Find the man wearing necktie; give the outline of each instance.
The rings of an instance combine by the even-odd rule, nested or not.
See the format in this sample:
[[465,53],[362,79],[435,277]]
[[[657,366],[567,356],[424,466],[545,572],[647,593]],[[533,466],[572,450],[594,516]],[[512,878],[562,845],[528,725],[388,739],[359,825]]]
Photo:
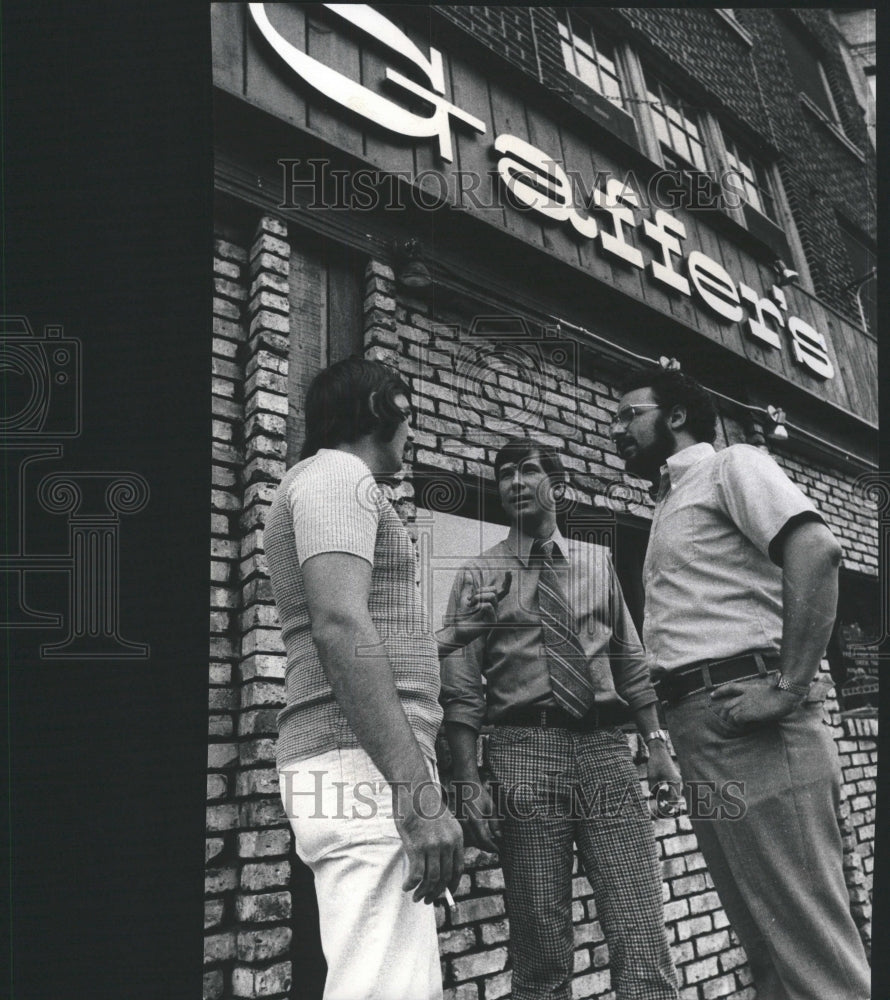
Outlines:
[[[470,843],[500,854],[504,871],[513,973],[513,1000],[570,1000],[574,942],[572,922],[573,846],[593,889],[597,911],[608,945],[613,989],[620,1000],[677,1000],[676,978],[665,934],[660,873],[652,827],[624,733],[617,723],[632,713],[649,747],[649,786],[666,785],[674,803],[679,799],[680,777],[660,732],[647,662],[605,548],[565,539],[556,525],[556,506],[568,480],[558,453],[528,438],[510,439],[494,460],[499,499],[511,525],[507,538],[467,563],[456,577],[445,622],[452,622],[469,605],[466,594],[495,586],[501,594],[493,624],[486,636],[443,661],[442,693],[446,730]],[[486,723],[493,726],[488,745],[488,763],[499,788],[497,811],[479,777],[476,748],[478,731]]]

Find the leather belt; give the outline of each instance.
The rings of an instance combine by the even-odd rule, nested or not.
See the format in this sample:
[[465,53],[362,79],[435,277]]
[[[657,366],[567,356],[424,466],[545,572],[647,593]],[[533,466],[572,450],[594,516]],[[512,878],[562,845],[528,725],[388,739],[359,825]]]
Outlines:
[[597,729],[614,727],[629,720],[628,709],[622,705],[596,705],[583,717],[577,718],[560,707],[542,707],[522,706],[511,709],[490,724],[494,726],[519,726],[541,728],[558,728],[581,732],[590,732]]
[[666,674],[656,682],[656,692],[663,701],[674,704],[683,699],[702,690],[708,690],[721,684],[763,675],[778,668],[778,657],[765,655],[758,652],[752,652],[725,659],[712,661],[699,661]]

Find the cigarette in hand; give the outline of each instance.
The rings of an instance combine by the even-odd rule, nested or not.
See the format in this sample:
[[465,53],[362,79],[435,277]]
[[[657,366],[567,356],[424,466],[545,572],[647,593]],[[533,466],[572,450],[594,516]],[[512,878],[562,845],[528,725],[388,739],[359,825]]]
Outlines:
[[454,899],[450,890],[446,887],[444,891],[444,897],[447,904],[450,908],[454,907],[455,903]]

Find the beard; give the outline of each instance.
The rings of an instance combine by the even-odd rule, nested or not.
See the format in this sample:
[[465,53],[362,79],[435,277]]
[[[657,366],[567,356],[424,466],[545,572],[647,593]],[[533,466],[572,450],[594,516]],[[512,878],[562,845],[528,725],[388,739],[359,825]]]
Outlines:
[[666,419],[663,414],[658,413],[653,430],[654,440],[645,447],[637,445],[634,451],[625,461],[625,466],[628,472],[655,483],[659,480],[661,467],[669,456],[674,453],[676,442],[674,435]]

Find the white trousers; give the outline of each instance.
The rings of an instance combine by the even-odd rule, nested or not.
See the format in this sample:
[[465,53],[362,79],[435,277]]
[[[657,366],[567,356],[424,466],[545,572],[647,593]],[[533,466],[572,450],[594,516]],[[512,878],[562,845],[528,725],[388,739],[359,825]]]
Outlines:
[[434,907],[412,900],[412,894],[401,889],[408,870],[407,856],[393,820],[391,788],[363,749],[343,748],[287,765],[279,774],[281,796],[294,833],[297,854],[313,872],[319,909],[321,940],[328,968],[323,1000],[442,1000],[442,985]]

